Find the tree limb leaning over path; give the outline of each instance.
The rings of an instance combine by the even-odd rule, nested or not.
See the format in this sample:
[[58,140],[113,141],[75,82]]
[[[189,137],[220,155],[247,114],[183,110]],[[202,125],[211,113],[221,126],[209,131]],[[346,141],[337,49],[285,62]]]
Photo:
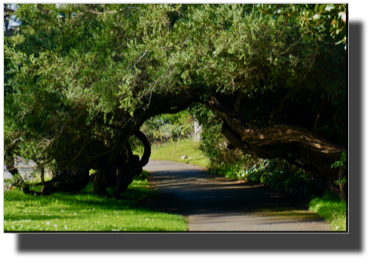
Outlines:
[[320,136],[302,127],[289,125],[277,125],[268,127],[261,129],[253,129],[248,127],[241,118],[237,117],[234,112],[223,106],[215,95],[208,100],[207,105],[224,120],[222,131],[232,144],[243,151],[257,157],[270,159],[278,157],[287,158],[287,153],[291,152],[295,152],[300,156],[310,161],[311,165],[329,179],[336,180],[339,173],[338,169],[331,169],[331,164],[335,161],[339,159],[344,148],[343,146],[331,143]]

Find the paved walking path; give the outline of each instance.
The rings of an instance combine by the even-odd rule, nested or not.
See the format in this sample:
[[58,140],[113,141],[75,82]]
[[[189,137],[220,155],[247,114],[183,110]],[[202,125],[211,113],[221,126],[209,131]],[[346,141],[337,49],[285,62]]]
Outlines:
[[324,220],[315,214],[308,211],[306,207],[292,198],[285,195],[274,192],[262,185],[228,180],[222,177],[208,174],[201,167],[166,161],[158,161],[150,160],[148,165],[143,168],[150,172],[150,182],[160,193],[160,197],[150,199],[146,206],[160,211],[188,216],[189,231],[329,231],[330,227]]

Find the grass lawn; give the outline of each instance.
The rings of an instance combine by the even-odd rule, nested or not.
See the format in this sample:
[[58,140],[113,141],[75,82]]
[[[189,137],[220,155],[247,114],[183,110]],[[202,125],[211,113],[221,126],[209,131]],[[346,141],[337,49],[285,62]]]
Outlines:
[[331,231],[346,231],[346,210],[347,206],[346,202],[342,202],[339,197],[331,193],[326,193],[323,198],[316,198],[312,200],[309,204],[309,209],[322,217],[331,224]]
[[[164,144],[158,147],[153,147],[152,150],[151,159],[156,160],[165,160],[184,163],[199,166],[206,168],[208,164],[208,159],[204,156],[202,152],[199,148],[199,144],[191,139],[184,139],[177,142],[175,142]],[[186,155],[186,158],[182,160],[181,157]]]
[[118,200],[108,198],[104,198],[93,195],[92,190],[92,183],[78,193],[74,194],[61,192],[46,196],[36,196],[26,195],[21,191],[16,189],[4,192],[4,232],[23,231],[40,231],[44,232],[55,231],[168,231],[187,231],[187,223],[182,216],[157,212],[142,208],[137,205],[138,201],[144,198],[155,196],[155,191],[149,188],[149,182],[143,177],[136,177],[126,192],[122,194],[123,198]]

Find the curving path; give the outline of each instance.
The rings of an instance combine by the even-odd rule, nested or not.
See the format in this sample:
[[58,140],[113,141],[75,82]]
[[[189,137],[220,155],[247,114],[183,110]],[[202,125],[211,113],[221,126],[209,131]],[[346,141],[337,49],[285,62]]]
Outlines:
[[160,193],[159,197],[150,199],[147,203],[148,207],[160,211],[188,216],[189,231],[329,231],[330,227],[321,217],[307,210],[305,206],[288,196],[274,192],[262,185],[228,180],[222,177],[208,174],[200,167],[175,162],[150,160],[148,165],[143,168],[150,172],[150,182]]

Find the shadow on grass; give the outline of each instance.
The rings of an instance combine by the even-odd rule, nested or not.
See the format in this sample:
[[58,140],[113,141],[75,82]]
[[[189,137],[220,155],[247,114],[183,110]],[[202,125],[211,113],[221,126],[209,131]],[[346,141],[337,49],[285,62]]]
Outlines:
[[[120,199],[116,199],[100,197],[95,197],[91,192],[85,193],[69,193],[63,192],[44,197],[32,196],[21,194],[8,200],[11,201],[17,198],[17,203],[25,202],[23,206],[16,206],[16,208],[24,209],[28,209],[30,207],[36,207],[50,205],[53,207],[55,206],[51,202],[60,202],[69,206],[76,206],[79,208],[94,207],[98,207],[110,209],[117,209],[122,208],[126,206],[130,206],[135,205],[142,199],[157,196],[156,194],[152,194],[151,190],[129,190],[127,193],[123,193]],[[7,197],[5,200],[8,201]]]
[[25,195],[21,191],[17,190],[6,192],[5,197],[5,213],[4,218],[5,222],[4,231],[7,232],[27,233],[36,232],[60,232],[64,233],[81,232],[123,232],[136,231],[140,232],[171,231],[183,231],[187,229],[187,225],[182,217],[170,215],[142,207],[137,203],[142,199],[156,196],[154,190],[143,188],[133,188],[123,193],[123,198],[118,200],[98,197],[94,195],[89,191],[83,191],[76,194],[66,193],[56,193],[46,197]]

